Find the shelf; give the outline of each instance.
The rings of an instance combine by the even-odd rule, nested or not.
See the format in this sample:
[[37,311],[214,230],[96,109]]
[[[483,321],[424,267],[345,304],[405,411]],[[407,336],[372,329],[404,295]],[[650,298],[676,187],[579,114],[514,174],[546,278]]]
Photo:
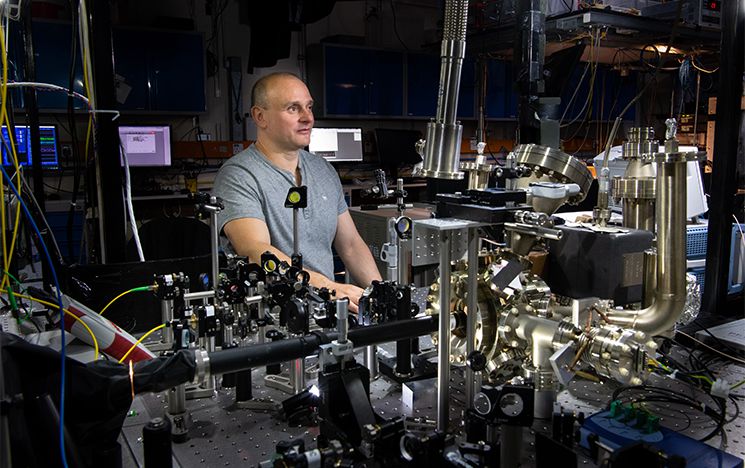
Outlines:
[[[590,9],[555,16],[547,19],[545,28],[547,43],[557,40],[565,40],[575,33],[587,32],[594,27],[608,27],[608,32],[601,45],[609,47],[627,47],[631,45],[666,44],[673,29],[672,22],[649,17],[645,17],[607,10]],[[492,53],[514,48],[515,32],[515,19],[508,19],[502,24],[491,29],[469,34],[467,38],[467,53]],[[706,46],[718,48],[720,41],[720,31],[705,29],[679,24],[675,32],[675,46]]]
[[[569,32],[584,30],[588,30],[593,27],[604,26],[610,29],[608,37],[603,41],[619,41],[621,45],[638,44],[643,46],[650,43],[659,44],[666,44],[673,29],[672,22],[650,17],[633,15],[607,10],[590,9],[585,11],[571,13],[550,18],[546,20],[546,26],[547,36]],[[675,47],[683,44],[694,45],[718,45],[720,40],[720,31],[697,28],[679,24],[675,32]]]

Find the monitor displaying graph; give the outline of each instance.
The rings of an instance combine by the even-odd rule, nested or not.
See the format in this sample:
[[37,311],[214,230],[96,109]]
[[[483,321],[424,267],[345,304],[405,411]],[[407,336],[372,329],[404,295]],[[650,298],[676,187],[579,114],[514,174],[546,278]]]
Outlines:
[[[47,168],[57,168],[59,164],[59,151],[57,133],[56,127],[52,125],[43,125],[39,127],[40,158],[42,167]],[[14,126],[16,152],[19,164],[23,166],[31,165],[35,157],[32,150],[33,146],[31,140],[31,130],[29,126],[19,125]],[[9,132],[7,127],[3,125],[2,130],[3,141],[2,142],[2,158],[4,166],[13,166],[13,161],[12,150],[10,150]]]

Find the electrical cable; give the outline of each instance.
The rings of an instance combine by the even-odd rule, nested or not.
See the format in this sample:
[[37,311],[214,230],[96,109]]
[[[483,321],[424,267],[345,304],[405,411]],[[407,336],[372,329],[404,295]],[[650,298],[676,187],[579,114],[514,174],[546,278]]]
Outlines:
[[135,343],[123,356],[118,362],[121,364],[136,347],[140,345],[148,336],[157,331],[165,327],[167,324],[162,324],[150,330],[146,333],[139,339]]
[[713,70],[708,70],[699,65],[697,65],[695,59],[692,59],[691,62],[692,66],[697,70],[703,73],[708,74],[712,74],[716,73],[719,69],[719,67],[718,67]]
[[[622,118],[631,107],[633,105],[638,101],[656,79],[656,78],[660,70],[659,64],[655,69],[653,76],[629,103],[625,106],[616,119],[609,135],[608,136],[603,159],[602,169],[607,169],[608,167],[610,148],[620,125]],[[677,32],[677,28],[681,18],[682,8],[682,2],[678,2],[676,19],[673,23],[669,42],[666,47],[665,54],[669,53],[672,47]],[[655,46],[654,50],[659,54],[659,52]]]
[[4,167],[0,164],[0,170],[3,176],[6,180],[10,189],[14,193],[26,215],[30,225],[38,237],[39,243],[49,263],[50,270],[56,290],[57,301],[59,305],[60,317],[61,347],[60,393],[59,412],[60,421],[59,424],[59,433],[60,455],[64,467],[68,468],[67,458],[65,449],[64,432],[65,398],[66,376],[66,352],[64,318],[64,311],[59,282],[54,264],[46,244],[38,227],[29,210]]
[[[9,119],[9,114],[7,111],[7,105],[8,101],[7,97],[8,81],[7,77],[8,67],[5,33],[7,30],[7,25],[5,25],[0,35],[0,59],[3,68],[2,75],[2,96],[0,104],[3,108],[0,112],[0,125],[5,125],[8,130],[9,152],[13,158],[13,163],[17,177],[17,184],[21,187],[21,175],[16,148],[14,140],[15,132],[14,128]],[[4,184],[0,183],[0,196],[2,196],[2,203],[0,207],[0,216],[2,216],[2,231],[3,264],[5,272],[9,269],[14,250],[16,240],[20,223],[20,205],[17,206],[11,242],[10,247],[8,251],[5,226]],[[0,283],[0,287],[5,286],[8,277],[4,277]],[[3,134],[0,131],[0,137],[3,141],[8,146]]]
[[127,154],[120,139],[119,144],[124,165],[125,181],[125,200],[127,208],[127,213],[129,218],[138,255],[140,262],[145,262],[145,260],[138,229],[133,207],[131,189],[130,172]]
[[16,81],[7,83],[7,88],[17,88],[30,87],[39,90],[62,92],[68,94],[72,93],[73,96],[85,102],[88,107],[90,107],[90,100],[86,97],[74,91],[71,91],[64,87],[55,84],[39,82]]
[[745,360],[732,356],[714,348],[684,332],[679,330],[676,331],[676,332],[701,345],[715,353],[728,359],[741,364],[745,365]]
[[[94,360],[98,360],[100,356],[99,345],[95,335],[89,326],[79,317],[64,307],[63,312],[75,320],[83,326],[91,337],[94,347]],[[59,306],[55,304],[39,298],[23,294],[13,293],[16,296],[59,310]],[[0,289],[0,293],[10,294],[9,290]]]
[[400,43],[404,48],[404,49],[408,51],[409,49],[408,47],[400,37],[397,25],[397,18],[396,9],[394,4],[394,0],[390,0],[390,6],[392,11],[393,21],[393,27],[395,35]]
[[585,68],[573,93],[570,99],[566,105],[565,109],[559,121],[560,127],[565,126],[562,123],[565,117],[574,101],[574,100],[589,69],[592,63],[588,62],[585,67]]
[[20,281],[13,275],[7,271],[3,271],[4,275],[6,275],[16,283],[21,289],[21,290],[25,290],[25,289]]
[[643,395],[627,397],[634,403],[654,402],[678,404],[690,407],[695,409],[710,417],[717,424],[713,431],[712,431],[702,438],[697,440],[704,442],[712,438],[722,431],[726,420],[726,400],[709,395],[711,399],[719,408],[719,412],[715,411],[712,405],[708,405],[694,398],[679,392],[665,388],[648,385],[640,385],[618,388],[613,393],[611,401],[621,400],[621,394],[632,391],[647,392],[647,395]]
[[144,286],[140,287],[133,288],[123,292],[115,297],[104,306],[99,313],[99,315],[103,315],[106,310],[114,303],[120,298],[128,294],[133,292],[148,291],[152,290],[152,286]]
[[[75,66],[77,59],[77,36],[78,22],[76,17],[77,9],[75,4],[77,0],[70,0],[71,13],[71,42],[70,46],[71,52],[69,67],[68,87],[67,112],[68,124],[70,128],[71,143],[71,153],[73,165],[73,186],[70,203],[67,215],[66,226],[67,238],[72,240],[73,236],[74,218],[81,176],[77,127],[75,120],[75,110],[73,100],[74,96],[70,91],[74,90],[75,82]],[[74,244],[69,241],[67,254],[72,262],[74,250]],[[86,156],[87,154],[87,139],[86,141]],[[89,123],[91,116],[89,113]]]
[[743,244],[743,247],[745,247],[745,233],[743,230],[742,225],[734,213],[732,216],[735,221],[737,228],[740,233],[740,237]]
[[[593,109],[592,105],[594,94],[595,83],[599,61],[599,54],[598,50],[600,45],[601,35],[601,30],[597,28],[597,32],[595,36],[591,36],[590,59],[587,66],[590,66],[591,73],[588,85],[588,94],[585,102],[575,118],[567,124],[563,124],[564,127],[572,126],[582,116],[582,120],[573,135],[568,138],[564,139],[564,141],[572,140],[578,135],[586,121],[591,117]],[[582,145],[586,139],[589,132],[588,126]],[[579,82],[578,87],[582,84]],[[566,114],[567,109],[564,110]]]

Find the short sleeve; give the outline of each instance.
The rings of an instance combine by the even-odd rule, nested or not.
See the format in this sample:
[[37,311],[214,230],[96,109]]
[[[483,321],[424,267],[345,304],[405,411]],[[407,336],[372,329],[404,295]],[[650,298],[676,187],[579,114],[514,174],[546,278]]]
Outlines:
[[337,215],[341,215],[348,210],[348,206],[344,196],[344,192],[338,173],[334,167],[327,161],[323,160],[324,164],[325,163],[328,174],[328,178],[331,182],[334,185],[337,199]]
[[227,163],[221,168],[216,177],[213,188],[212,194],[222,199],[224,208],[217,216],[219,230],[221,234],[225,225],[232,220],[244,218],[255,218],[266,222],[263,207],[263,197],[256,177],[240,165]]

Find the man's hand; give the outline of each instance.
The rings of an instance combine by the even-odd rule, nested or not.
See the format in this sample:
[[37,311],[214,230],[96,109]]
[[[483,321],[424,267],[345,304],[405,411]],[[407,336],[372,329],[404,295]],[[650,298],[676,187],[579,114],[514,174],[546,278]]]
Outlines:
[[349,310],[354,313],[358,313],[358,303],[364,291],[362,288],[351,284],[337,283],[333,283],[332,287],[328,288],[335,290],[336,294],[335,297],[340,298],[349,297]]

